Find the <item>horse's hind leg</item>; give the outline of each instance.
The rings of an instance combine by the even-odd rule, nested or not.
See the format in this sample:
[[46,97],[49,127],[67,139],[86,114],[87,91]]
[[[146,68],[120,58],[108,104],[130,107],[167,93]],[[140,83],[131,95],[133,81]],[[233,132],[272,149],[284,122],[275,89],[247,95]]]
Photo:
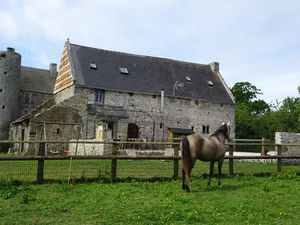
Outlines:
[[220,159],[219,161],[218,159],[218,186],[221,187],[221,178],[222,170],[222,166],[224,159]]
[[195,163],[195,161],[194,160],[189,162],[188,162],[184,160],[183,162],[182,177],[183,175],[182,182],[183,180],[182,187],[186,192],[190,192],[189,185],[190,187],[191,177],[191,171]]
[[182,169],[182,188],[184,191],[186,186],[185,183],[185,171],[186,170]]
[[210,187],[211,179],[212,175],[213,177],[214,167],[214,163],[216,162],[212,161],[210,163],[210,170],[208,180],[208,187]]

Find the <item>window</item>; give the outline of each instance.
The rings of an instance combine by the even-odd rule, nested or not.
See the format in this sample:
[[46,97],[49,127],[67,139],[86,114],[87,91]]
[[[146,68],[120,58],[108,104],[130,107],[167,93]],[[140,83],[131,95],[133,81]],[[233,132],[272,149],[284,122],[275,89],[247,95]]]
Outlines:
[[4,71],[5,76],[7,73],[7,71]]
[[3,89],[0,89],[0,93],[4,92],[3,91]]
[[97,67],[96,63],[90,63],[90,68],[96,70],[97,68]]
[[104,101],[104,91],[102,90],[95,90],[95,103],[102,103],[103,105]]
[[57,128],[56,133],[57,135],[61,135],[61,131],[60,128]]
[[127,133],[127,138],[130,139],[135,139],[139,137],[139,128],[136,124],[132,123],[130,123],[128,124]]
[[209,86],[213,86],[214,85],[212,81],[210,80],[207,81],[207,82]]
[[202,133],[207,134],[209,134],[209,126],[202,126]]
[[24,96],[24,104],[25,106],[29,106],[31,97],[30,93],[25,93]]
[[121,74],[129,74],[128,69],[125,67],[120,67],[119,69]]
[[191,82],[191,78],[189,76],[185,76],[185,79],[189,82]]
[[7,107],[4,105],[2,105],[2,109],[5,109]]

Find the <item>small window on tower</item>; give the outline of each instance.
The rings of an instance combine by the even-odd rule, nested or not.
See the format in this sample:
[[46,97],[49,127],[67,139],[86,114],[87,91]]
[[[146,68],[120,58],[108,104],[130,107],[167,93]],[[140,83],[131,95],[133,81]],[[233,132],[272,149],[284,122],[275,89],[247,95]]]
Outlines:
[[6,107],[5,105],[2,105],[2,106],[3,111]]
[[31,96],[30,93],[25,93],[24,96],[24,105],[27,106],[30,104],[30,100]]
[[4,92],[3,91],[3,89],[0,89],[0,93]]
[[7,73],[7,71],[2,72],[6,75]]

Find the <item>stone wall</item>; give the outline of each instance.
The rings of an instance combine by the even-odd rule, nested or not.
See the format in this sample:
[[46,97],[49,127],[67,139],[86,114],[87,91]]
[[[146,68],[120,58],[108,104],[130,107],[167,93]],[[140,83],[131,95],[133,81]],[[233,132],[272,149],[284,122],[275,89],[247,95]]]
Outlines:
[[[192,129],[197,133],[202,133],[202,126],[209,126],[210,130],[210,134],[220,126],[224,122],[230,122],[232,125],[232,135],[234,138],[234,113],[234,106],[232,105],[217,103],[209,103],[205,101],[195,100],[191,99],[177,98],[165,96],[164,101],[164,107],[162,113],[160,108],[161,104],[161,97],[158,95],[150,95],[138,93],[130,93],[111,91],[105,91],[105,96],[104,105],[121,106],[127,111],[129,118],[119,120],[117,126],[118,139],[126,139],[127,135],[127,123],[135,123],[139,128],[139,135],[141,139],[151,140],[153,139],[158,140],[165,139],[167,131],[169,127]],[[87,124],[89,138],[94,138],[95,125],[99,122],[96,117],[89,116],[87,120],[90,124]],[[88,97],[88,102],[92,103],[94,99],[94,89],[79,88],[76,89],[76,94],[83,94]],[[108,118],[100,118],[99,120],[104,120]]]
[[[285,144],[300,144],[300,133],[296,133],[280,132],[275,132],[275,143],[278,144],[284,145]],[[285,156],[299,156],[300,154],[300,146],[282,146],[282,155]],[[300,163],[300,160],[298,159],[284,159],[281,161],[285,162],[292,163]]]
[[[114,122],[114,127],[113,138],[126,141],[128,124],[133,123],[139,127],[139,140],[147,141],[160,140],[166,140],[168,128],[178,128],[193,129],[197,133],[202,133],[202,126],[209,126],[210,130],[209,135],[215,130],[224,122],[231,122],[233,130],[232,137],[234,137],[234,106],[220,103],[209,103],[204,101],[170,97],[166,96],[164,99],[164,108],[161,112],[161,100],[159,95],[149,95],[137,93],[128,93],[112,91],[105,91],[104,104],[112,106],[120,106],[124,108],[128,114],[128,118],[112,118],[104,116],[100,117],[88,113],[87,108],[87,103],[94,103],[94,89],[82,88],[76,88],[76,93],[72,87],[59,93],[55,97],[56,104],[44,109],[40,109],[36,115],[28,120],[15,125],[15,131],[12,132],[15,140],[20,140],[21,131],[25,128],[25,140],[44,140],[44,136],[43,132],[44,128],[43,122],[45,122],[46,132],[46,140],[51,141],[62,141],[80,138],[92,140],[96,138],[95,132],[97,124],[103,122]],[[66,150],[74,149],[74,145],[70,146],[63,144],[48,144],[47,147],[49,152],[62,154]],[[24,146],[30,153],[37,153],[38,147],[36,144]],[[87,152],[94,152],[92,148],[87,147]],[[78,152],[81,152],[83,146],[80,145]]]
[[[36,108],[43,103],[53,96],[53,94],[37,92],[21,91],[19,93],[19,108],[18,106],[19,113],[19,117],[20,117],[26,114]],[[25,103],[25,96],[27,95],[31,96],[29,97],[30,99],[28,104]]]

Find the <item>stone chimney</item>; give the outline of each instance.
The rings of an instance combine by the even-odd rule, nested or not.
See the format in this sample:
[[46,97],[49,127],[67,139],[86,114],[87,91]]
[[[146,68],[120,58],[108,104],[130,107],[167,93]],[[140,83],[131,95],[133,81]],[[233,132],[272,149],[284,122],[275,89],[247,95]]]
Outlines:
[[7,47],[7,52],[10,53],[15,53],[15,49],[11,47]]
[[213,62],[209,64],[211,67],[212,71],[217,72],[219,72],[219,62]]
[[51,63],[49,67],[50,75],[51,78],[56,79],[57,73],[57,64],[55,63]]

